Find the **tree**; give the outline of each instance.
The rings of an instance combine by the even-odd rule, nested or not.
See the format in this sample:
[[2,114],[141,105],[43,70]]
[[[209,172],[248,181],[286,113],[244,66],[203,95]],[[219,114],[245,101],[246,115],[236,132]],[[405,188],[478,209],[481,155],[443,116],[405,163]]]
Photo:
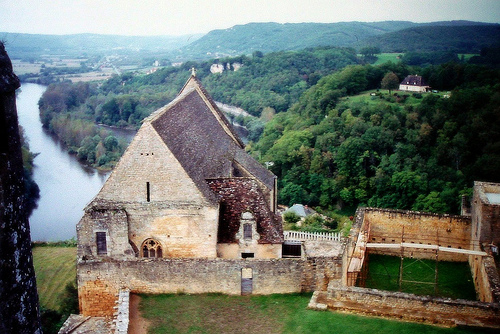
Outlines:
[[360,49],[359,53],[362,55],[367,62],[373,62],[377,59],[376,58],[375,54],[380,54],[381,52],[380,47],[368,46]]
[[381,82],[381,86],[383,89],[387,89],[389,90],[389,94],[391,94],[391,90],[396,89],[399,87],[399,79],[395,73],[393,72],[388,72],[384,77]]

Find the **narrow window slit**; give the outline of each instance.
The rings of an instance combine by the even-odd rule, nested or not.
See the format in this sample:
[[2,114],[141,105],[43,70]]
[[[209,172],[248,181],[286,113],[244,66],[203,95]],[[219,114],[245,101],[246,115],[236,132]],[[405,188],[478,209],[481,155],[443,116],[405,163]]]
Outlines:
[[149,196],[151,195],[150,190],[150,182],[146,182],[146,186],[147,198],[147,202],[150,202],[151,197]]

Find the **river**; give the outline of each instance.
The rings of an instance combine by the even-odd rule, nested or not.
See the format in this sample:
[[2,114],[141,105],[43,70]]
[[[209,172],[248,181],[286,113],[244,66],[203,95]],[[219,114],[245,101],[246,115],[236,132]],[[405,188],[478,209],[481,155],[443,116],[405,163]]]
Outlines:
[[25,130],[25,134],[29,141],[31,151],[39,154],[35,159],[34,178],[40,189],[40,197],[37,207],[30,216],[31,236],[33,241],[51,241],[66,240],[76,236],[76,224],[83,215],[83,210],[86,205],[98,192],[110,173],[103,173],[79,163],[75,156],[68,154],[61,143],[43,129],[39,116],[38,101],[47,87],[41,85],[24,83],[17,95],[17,107],[19,122]]

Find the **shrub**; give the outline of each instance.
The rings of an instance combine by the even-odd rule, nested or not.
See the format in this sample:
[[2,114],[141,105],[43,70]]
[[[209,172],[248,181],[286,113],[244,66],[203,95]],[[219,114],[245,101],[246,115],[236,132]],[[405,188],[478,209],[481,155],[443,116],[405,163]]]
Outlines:
[[284,213],[283,218],[284,219],[286,223],[293,224],[294,224],[301,220],[301,217],[294,212],[293,211],[289,211],[289,212]]

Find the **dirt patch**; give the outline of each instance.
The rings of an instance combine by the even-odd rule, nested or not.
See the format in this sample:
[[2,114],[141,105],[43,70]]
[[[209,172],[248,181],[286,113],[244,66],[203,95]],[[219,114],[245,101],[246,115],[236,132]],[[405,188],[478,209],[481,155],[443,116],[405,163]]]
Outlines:
[[147,330],[150,323],[145,319],[142,316],[139,309],[139,305],[141,300],[140,296],[131,293],[130,297],[129,312],[130,310],[129,319],[129,326],[128,333],[133,334],[147,334]]

